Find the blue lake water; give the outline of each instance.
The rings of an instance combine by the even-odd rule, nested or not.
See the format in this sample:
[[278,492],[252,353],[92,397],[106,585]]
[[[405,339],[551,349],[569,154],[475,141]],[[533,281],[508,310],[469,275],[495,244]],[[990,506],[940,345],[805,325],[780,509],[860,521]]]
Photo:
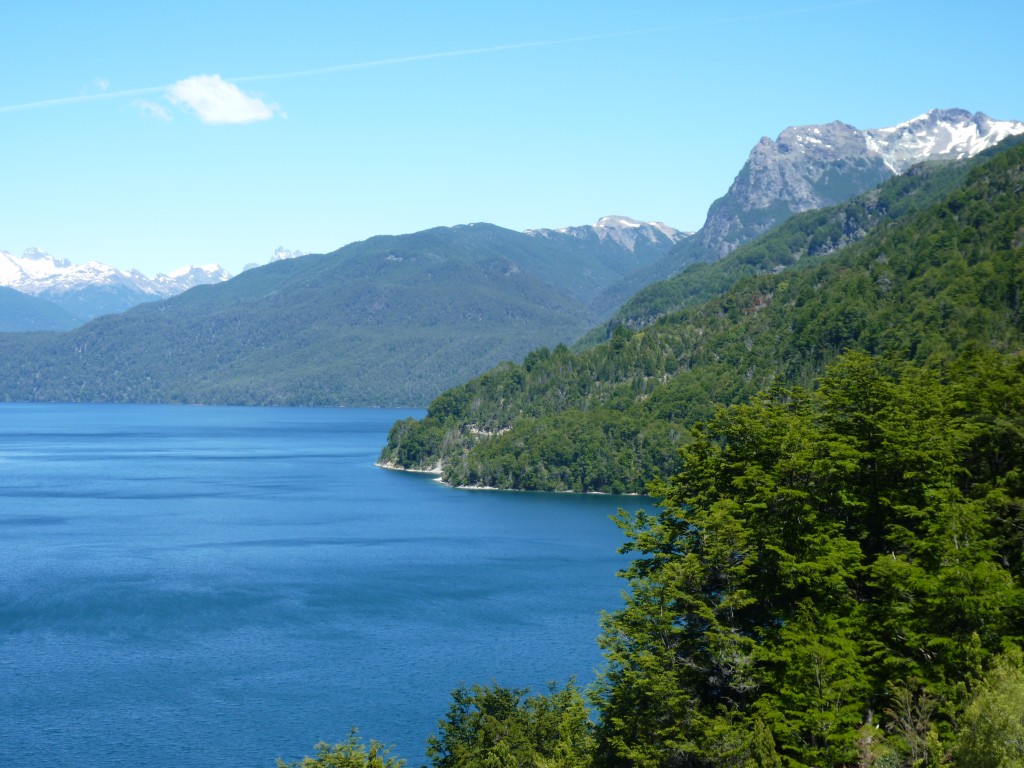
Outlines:
[[310,754],[317,740],[342,741],[350,729],[387,744],[416,767],[456,685],[480,682],[540,689],[550,680],[589,683],[602,660],[596,642],[599,612],[620,606],[621,533],[609,519],[619,505],[635,510],[644,500],[633,498],[449,490],[427,476],[383,470],[372,465],[394,420],[417,412],[376,409],[278,409],[169,406],[0,405],[0,760],[4,765],[197,767],[210,765],[265,766]]

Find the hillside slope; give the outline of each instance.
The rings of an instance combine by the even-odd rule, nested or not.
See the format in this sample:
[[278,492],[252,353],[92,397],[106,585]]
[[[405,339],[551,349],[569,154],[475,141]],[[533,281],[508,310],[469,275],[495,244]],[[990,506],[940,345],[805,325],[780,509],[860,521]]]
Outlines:
[[754,147],[727,192],[711,204],[703,227],[691,237],[682,241],[661,260],[632,274],[606,289],[606,304],[618,306],[646,286],[676,274],[692,264],[716,261],[796,214],[841,203],[922,162],[932,160],[958,160],[973,157],[1012,136],[1024,135],[1024,122],[993,119],[982,113],[971,113],[962,109],[936,109],[892,127],[862,130],[839,121],[818,125],[793,126],[786,129],[774,140],[764,136]]
[[[801,259],[824,227],[856,210],[856,206],[800,215],[779,240],[762,240],[765,249],[789,248],[788,267],[747,277],[720,297],[672,314],[639,331],[617,326],[609,342],[575,354],[564,348],[532,352],[521,365],[505,365],[436,398],[424,420],[396,423],[380,460],[405,468],[443,468],[445,481],[455,484],[532,489],[642,492],[649,480],[675,472],[677,448],[690,425],[711,415],[716,404],[738,402],[776,381],[811,385],[829,361],[848,348],[940,365],[971,345],[1008,353],[1024,346],[1024,253],[1024,147],[1018,146],[976,162],[961,184],[954,174],[938,172],[952,184],[938,202],[914,213],[915,205],[903,203],[904,216],[879,218],[870,233],[845,247]],[[900,197],[898,188],[936,197],[936,187],[893,179],[876,194],[881,201]],[[859,204],[870,210],[873,194]]]
[[102,317],[66,334],[10,334],[0,337],[0,396],[5,400],[91,402],[174,402],[275,405],[422,405],[444,390],[506,359],[521,359],[531,348],[573,340],[602,317],[589,303],[608,283],[664,251],[623,255],[618,262],[604,252],[599,260],[589,251],[484,223],[367,240],[328,254],[276,262],[216,285],[200,286],[169,300],[141,305],[123,314]]
[[74,316],[55,304],[44,299],[28,295],[4,286],[0,286],[0,332],[31,330],[62,330],[74,328],[80,321]]

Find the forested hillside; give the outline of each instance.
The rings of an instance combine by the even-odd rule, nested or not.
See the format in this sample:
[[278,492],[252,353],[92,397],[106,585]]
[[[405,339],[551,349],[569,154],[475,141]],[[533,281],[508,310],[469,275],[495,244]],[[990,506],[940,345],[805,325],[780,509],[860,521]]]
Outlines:
[[[671,476],[679,467],[675,449],[684,442],[690,425],[712,416],[717,404],[737,403],[775,382],[808,385],[844,350],[855,349],[931,365],[944,365],[970,346],[1012,353],[1024,344],[1022,250],[1024,149],[1016,146],[974,165],[959,184],[957,170],[924,171],[921,179],[896,179],[851,206],[800,215],[773,239],[736,251],[720,269],[755,272],[715,299],[687,307],[639,330],[618,325],[607,343],[575,353],[564,347],[534,351],[520,365],[506,364],[436,398],[423,421],[406,420],[394,426],[381,461],[407,468],[441,468],[451,484],[530,489],[642,492],[653,478]],[[844,233],[860,218],[876,222],[870,232],[844,247]],[[916,191],[928,204],[923,209],[911,199]],[[928,181],[929,173],[939,173],[938,187]],[[891,215],[877,208],[883,200]]]
[[0,399],[24,401],[107,402],[173,402],[268,405],[423,405],[443,391],[506,359],[520,359],[535,347],[573,341],[608,313],[593,304],[605,285],[654,258],[672,243],[668,238],[631,250],[597,238],[589,245],[565,234],[539,238],[485,223],[368,239],[331,253],[275,262],[214,286],[201,286],[169,300],[142,305],[122,314],[105,316],[65,334],[0,334]]
[[[725,409],[696,430],[695,440],[683,450],[682,471],[654,489],[663,509],[634,519],[619,517],[636,559],[626,573],[631,587],[624,607],[606,618],[602,644],[610,663],[599,686],[601,747],[607,765],[939,766],[955,755],[958,766],[1020,765],[1024,747],[1003,741],[1010,733],[1023,734],[1024,682],[1018,645],[1024,640],[1024,593],[1021,588],[1024,502],[1024,360],[973,350],[942,373],[857,352],[848,354],[831,367],[814,392],[776,387],[746,404]],[[997,697],[985,692],[983,675],[995,665],[1000,682]]]
[[[617,516],[633,561],[623,573],[629,583],[621,607],[605,615],[600,641],[607,662],[588,694],[599,718],[594,724],[575,685],[538,694],[493,685],[458,688],[426,751],[433,767],[544,766],[551,768],[939,768],[1014,768],[1024,763],[1024,387],[1024,358],[976,345],[940,369],[856,351],[834,360],[813,388],[773,386],[745,403],[723,408],[694,430],[694,440],[683,449],[682,471],[652,486],[658,509]],[[398,768],[403,763],[373,741],[367,748],[354,735],[338,746],[320,745],[304,767]]]
[[78,319],[63,309],[44,299],[24,294],[8,287],[0,286],[0,333],[28,329],[71,329],[79,323]]

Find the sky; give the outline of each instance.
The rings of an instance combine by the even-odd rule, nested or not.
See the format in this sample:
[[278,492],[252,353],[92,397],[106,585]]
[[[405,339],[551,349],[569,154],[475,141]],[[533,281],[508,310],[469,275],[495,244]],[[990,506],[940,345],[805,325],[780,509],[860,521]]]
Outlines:
[[587,224],[612,213],[696,231],[713,201],[725,193],[757,141],[791,126],[841,121],[862,129],[892,126],[935,108],[963,108],[999,119],[1024,119],[1020,39],[1024,7],[1018,0],[966,4],[959,0],[808,0],[689,2],[535,2],[495,3],[334,0],[327,2],[46,2],[3,3],[0,9],[0,249],[18,255],[31,246],[76,263],[92,260],[152,275],[192,264],[219,263],[234,274],[249,262],[266,262],[277,247],[320,254],[367,237],[484,221],[517,230]]

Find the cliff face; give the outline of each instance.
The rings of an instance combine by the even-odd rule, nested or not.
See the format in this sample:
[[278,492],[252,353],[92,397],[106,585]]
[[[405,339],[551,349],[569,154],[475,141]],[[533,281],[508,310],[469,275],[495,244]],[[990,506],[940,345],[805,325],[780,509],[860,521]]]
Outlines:
[[726,195],[711,205],[704,228],[695,236],[709,255],[720,258],[739,245],[759,235],[796,213],[842,202],[923,161],[933,159],[959,159],[975,155],[1011,135],[1024,133],[1024,122],[994,120],[983,114],[955,110],[934,110],[909,121],[888,128],[861,130],[838,121],[824,125],[789,127],[774,141],[764,136],[754,148]]

